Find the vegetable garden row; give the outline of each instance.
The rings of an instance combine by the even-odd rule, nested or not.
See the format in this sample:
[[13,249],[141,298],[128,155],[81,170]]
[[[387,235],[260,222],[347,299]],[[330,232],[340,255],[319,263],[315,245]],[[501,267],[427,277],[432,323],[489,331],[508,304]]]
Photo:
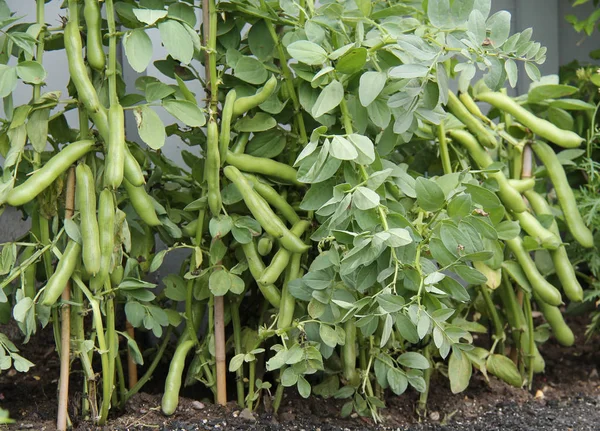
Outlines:
[[[182,385],[204,385],[221,405],[231,400],[252,411],[270,397],[277,412],[285,389],[294,387],[299,394],[346,399],[340,415],[355,413],[378,420],[387,395],[419,391],[418,410],[425,411],[432,372],[447,376],[453,393],[465,391],[474,372],[495,376],[516,387],[529,386],[545,364],[537,346],[552,336],[563,345],[573,345],[574,335],[563,319],[562,304],[581,302],[596,276],[594,210],[588,202],[598,181],[594,161],[598,73],[593,70],[578,72],[576,86],[560,83],[557,76],[541,77],[537,65],[545,61],[546,49],[532,40],[532,29],[510,35],[510,13],[490,14],[491,0],[321,1],[65,0],[64,23],[51,28],[45,0],[37,0],[37,22],[25,23],[0,1],[0,91],[4,104],[0,143],[3,162],[0,203],[18,208],[32,225],[25,237],[2,244],[0,297],[3,319],[17,321],[26,342],[41,328],[51,324],[60,361],[57,427],[63,430],[82,418],[102,426],[163,367],[168,367],[161,410],[168,416],[176,411]],[[70,78],[67,95],[45,87],[44,51],[65,50]],[[27,372],[33,365],[6,336],[0,334],[0,369]],[[171,251],[188,250],[179,272],[164,275],[158,286],[149,281]],[[534,81],[528,94],[513,99],[502,87],[515,86],[519,67]],[[156,50],[148,33],[157,31],[169,57],[153,62],[163,76],[145,76]],[[168,139],[178,139],[190,148],[180,152],[185,165],[177,165],[161,151]],[[125,86],[118,52],[121,48],[130,67],[139,74],[134,89]],[[12,93],[19,85],[32,86],[29,103],[14,107]],[[125,112],[132,111],[140,137],[125,135]],[[76,418],[68,409],[69,393],[83,393]],[[157,339],[155,348],[142,343],[148,331]],[[169,113],[173,124],[165,126],[157,112]],[[190,89],[198,81],[205,90],[195,95]],[[546,323],[533,325],[538,310]]]

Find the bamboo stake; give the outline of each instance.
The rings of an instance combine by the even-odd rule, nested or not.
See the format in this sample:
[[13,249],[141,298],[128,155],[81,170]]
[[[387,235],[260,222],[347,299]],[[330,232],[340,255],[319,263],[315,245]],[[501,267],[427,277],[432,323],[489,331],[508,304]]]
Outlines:
[[[202,0],[203,24],[203,37],[206,48],[205,73],[206,87],[206,91],[210,101],[209,111],[211,117],[217,116],[218,92],[218,81],[216,66],[216,44],[217,18],[215,0]],[[215,348],[217,379],[216,377],[217,389],[217,402],[222,405],[225,405],[227,401],[226,380],[225,329],[224,320],[224,302],[222,296],[214,296],[214,314]]]
[[[138,371],[137,366],[130,351],[128,349],[128,386],[129,390],[135,387],[138,381]],[[126,321],[126,330],[129,336],[133,339],[135,338],[135,332],[133,327],[129,321]]]
[[[69,307],[71,284],[69,280],[64,290],[61,297],[63,304],[61,310],[61,346],[60,369],[59,397],[58,402],[57,425],[57,430],[63,431],[67,428],[69,385],[70,363],[70,305]],[[71,167],[68,174],[67,181],[65,212],[65,218],[70,220],[73,216],[74,210],[75,184],[75,172],[74,167]]]

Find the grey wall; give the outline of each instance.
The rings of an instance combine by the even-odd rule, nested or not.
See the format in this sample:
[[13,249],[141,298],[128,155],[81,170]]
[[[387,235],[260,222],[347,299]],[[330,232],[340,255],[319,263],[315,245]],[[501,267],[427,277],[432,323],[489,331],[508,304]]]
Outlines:
[[[587,60],[589,51],[600,47],[600,37],[597,33],[591,38],[584,38],[575,32],[564,19],[564,14],[573,13],[585,17],[594,9],[591,4],[574,9],[570,7],[569,0],[492,0],[492,11],[507,10],[512,14],[512,27],[514,31],[521,31],[529,27],[534,27],[533,39],[548,47],[548,57],[546,63],[540,67],[543,75],[558,73],[558,66],[574,59]],[[51,90],[61,90],[66,93],[66,87],[69,77],[66,68],[66,58],[63,51],[45,53],[43,63],[48,73],[46,89]],[[28,229],[23,223],[18,212],[8,208],[0,218],[0,242],[12,240]],[[9,7],[23,17],[24,22],[35,22],[35,0],[7,0]],[[63,0],[51,0],[46,6],[46,22],[51,26],[58,26],[61,22],[61,16],[66,16],[66,11],[60,9]],[[162,151],[176,162],[181,162],[180,150],[188,147],[176,138],[170,138]],[[14,94],[15,106],[25,103],[31,98],[31,87],[20,84]],[[155,50],[155,59],[165,58],[166,52],[160,43],[157,29],[150,32]],[[129,66],[126,61],[124,65],[123,74],[129,89],[133,89],[137,75]],[[176,259],[165,261],[162,272],[178,271],[181,260],[180,254]],[[137,136],[137,130],[132,115],[128,115],[126,125],[128,138],[133,139]],[[522,72],[516,92],[521,93],[526,92],[530,81]],[[151,63],[146,74],[158,77],[168,83],[175,83],[164,77]],[[190,83],[190,89],[202,97],[203,93],[199,83]],[[174,119],[160,109],[159,114],[166,124],[172,123]]]

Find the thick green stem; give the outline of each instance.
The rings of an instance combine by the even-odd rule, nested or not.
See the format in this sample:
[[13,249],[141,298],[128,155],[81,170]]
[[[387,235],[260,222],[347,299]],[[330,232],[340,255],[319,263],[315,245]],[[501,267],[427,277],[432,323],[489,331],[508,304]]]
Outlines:
[[493,301],[487,287],[484,285],[480,285],[480,291],[485,303],[493,325],[495,333],[495,337],[498,341],[500,354],[504,354],[504,346],[505,334],[503,328],[503,326]]
[[280,368],[279,376],[279,380],[275,394],[273,405],[273,409],[275,413],[277,413],[280,407],[283,397],[284,387],[281,381],[281,377],[287,367],[286,365],[285,365]]
[[249,362],[249,380],[248,389],[247,406],[248,410],[253,411],[253,404],[255,393],[255,387],[256,361]]
[[[233,328],[235,356],[243,353],[242,349],[241,332],[241,325],[239,311],[239,301],[230,302],[230,311]],[[245,398],[244,391],[244,369],[242,364],[236,371],[236,377],[237,397],[239,406],[243,408]]]
[[[112,397],[115,379],[115,367],[116,357],[118,353],[118,343],[116,335],[115,314],[114,300],[110,294],[105,296],[106,318],[106,338],[109,349],[109,367],[108,376],[103,376],[103,385],[104,395],[106,396],[107,392],[104,388],[104,385],[108,385],[109,400],[103,399],[103,403],[102,407],[105,408],[105,403],[108,403],[107,409],[110,409],[110,400]],[[111,292],[111,287],[110,280],[108,277],[105,283],[105,292]]]
[[531,304],[532,299],[530,294],[525,294],[524,299],[524,312],[527,326],[528,340],[528,354],[526,358],[528,377],[528,387],[530,391],[532,387],[534,369],[534,357],[535,346],[534,329],[532,309]]
[[[124,373],[122,361],[120,355],[117,354],[115,363],[116,365],[116,371],[118,379],[118,398],[121,402],[123,404],[122,400],[124,399],[127,391],[126,389]],[[117,403],[114,404],[117,405]],[[118,345],[117,348],[118,350]]]
[[420,394],[418,404],[418,410],[420,414],[424,416],[427,410],[427,404],[428,396],[430,388],[430,380],[432,372],[431,361],[431,345],[427,345],[424,350],[423,354],[427,359],[430,365],[428,369],[424,370],[423,377],[425,381],[426,387],[425,391]]

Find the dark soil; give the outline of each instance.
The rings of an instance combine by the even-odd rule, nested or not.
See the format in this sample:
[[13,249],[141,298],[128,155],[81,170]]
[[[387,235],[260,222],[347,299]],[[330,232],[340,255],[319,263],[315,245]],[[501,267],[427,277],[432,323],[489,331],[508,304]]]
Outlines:
[[[222,408],[194,398],[202,397],[199,393],[189,392],[191,398],[181,398],[178,410],[173,416],[166,418],[160,411],[161,393],[142,393],[135,396],[129,403],[125,411],[110,418],[110,424],[102,430],[149,430],[307,430],[335,431],[376,429],[407,431],[459,431],[480,430],[585,431],[600,430],[600,379],[597,372],[600,361],[600,350],[596,347],[598,340],[586,343],[582,337],[573,348],[560,347],[551,340],[541,348],[546,364],[546,374],[536,376],[533,391],[512,388],[491,376],[489,384],[479,373],[473,375],[470,388],[462,394],[452,395],[443,376],[433,381],[426,417],[420,418],[415,411],[417,394],[409,392],[401,397],[390,397],[387,401],[388,408],[382,411],[383,424],[375,424],[371,419],[359,417],[340,418],[339,414],[343,401],[313,397],[307,400],[301,398],[293,391],[287,392],[279,414],[275,417],[260,406],[257,413],[249,416],[234,403]],[[37,364],[28,374],[9,372],[0,374],[0,406],[9,410],[15,424],[0,428],[10,430],[30,429],[35,430],[55,430],[58,359],[54,351],[51,332],[44,331],[24,346],[23,355]],[[75,423],[75,430],[100,430],[86,423]],[[80,396],[73,384],[72,414]],[[160,391],[158,380],[146,388],[150,391]],[[583,334],[583,324],[574,321],[577,333]],[[1,326],[0,332],[8,333]]]

